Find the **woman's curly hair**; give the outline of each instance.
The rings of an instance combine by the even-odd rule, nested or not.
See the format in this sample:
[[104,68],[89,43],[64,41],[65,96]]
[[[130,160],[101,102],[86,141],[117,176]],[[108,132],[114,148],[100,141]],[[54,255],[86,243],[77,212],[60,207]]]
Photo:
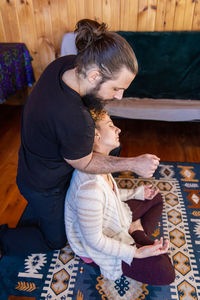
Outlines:
[[104,119],[105,116],[108,115],[107,111],[104,109],[103,109],[100,111],[93,109],[91,109],[90,112],[91,115],[93,120],[95,121],[93,122],[96,122],[100,120]]

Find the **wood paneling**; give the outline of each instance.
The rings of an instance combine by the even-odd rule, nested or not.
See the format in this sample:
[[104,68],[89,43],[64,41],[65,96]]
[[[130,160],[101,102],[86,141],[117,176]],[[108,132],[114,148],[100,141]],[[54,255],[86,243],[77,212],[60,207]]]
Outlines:
[[157,6],[156,19],[155,28],[159,31],[164,31],[165,27],[165,21],[166,5],[166,0],[160,0],[157,2]]
[[108,24],[108,28],[111,30],[115,30],[116,31],[120,29],[120,0],[102,0],[103,5],[102,10],[103,14],[102,15],[102,21]]
[[19,26],[18,17],[16,9],[16,2],[13,0],[9,0],[11,1],[1,1],[0,7],[3,23],[5,33],[6,41],[11,42],[17,41],[21,42],[23,37],[21,35]]
[[193,17],[194,13],[195,5],[195,1],[189,0],[191,1],[186,1],[185,7],[185,11],[184,16],[183,25],[181,29],[182,30],[190,30],[188,31],[192,30],[193,19],[191,18],[191,14]]
[[[184,16],[186,0],[176,0],[175,12],[174,19],[174,27],[178,29],[176,30],[181,30],[183,27],[184,20]],[[188,0],[186,1],[189,2]]]
[[192,29],[195,30],[200,30],[200,1],[195,0],[195,5],[193,17],[192,19],[193,19]]
[[176,0],[167,1],[169,0],[167,0],[166,3],[165,16],[164,27],[164,31],[169,31],[176,30],[178,29],[174,27],[175,8],[176,4]]
[[0,42],[25,42],[33,58],[33,67],[37,79],[48,63],[59,56],[61,43],[64,33],[73,31],[75,26],[76,22],[82,18],[89,18],[106,22],[110,30],[147,31],[196,30],[200,30],[200,0],[96,0],[15,0],[0,0]]
[[145,31],[145,27],[147,31],[150,29],[147,29],[147,23],[148,7],[148,0],[140,0],[138,3],[138,16],[137,31]]
[[0,40],[1,42],[5,42],[6,41],[6,37],[5,32],[4,25],[2,17],[1,10],[0,11]]
[[155,31],[155,23],[157,11],[157,0],[148,0],[148,8],[147,23],[147,27],[149,31]]
[[120,29],[130,31],[134,28],[137,28],[138,18],[138,1],[126,0],[121,0],[120,17]]

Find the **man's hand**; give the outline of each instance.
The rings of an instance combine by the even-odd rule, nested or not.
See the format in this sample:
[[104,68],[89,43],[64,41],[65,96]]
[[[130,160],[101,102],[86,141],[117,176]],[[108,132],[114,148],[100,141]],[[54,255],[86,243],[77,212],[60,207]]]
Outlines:
[[146,185],[144,185],[144,198],[148,200],[152,200],[158,193],[160,191],[156,188],[152,188],[152,185],[148,184]]
[[159,164],[160,158],[159,159],[156,155],[148,154],[144,154],[134,158],[133,165],[134,166],[129,165],[129,169],[140,176],[147,178],[152,177]]
[[167,239],[163,244],[163,238],[161,238],[159,242],[159,240],[155,240],[154,245],[144,246],[140,248],[136,249],[134,257],[137,258],[144,258],[152,256],[157,256],[162,254],[167,253],[167,252],[169,248],[169,242]]

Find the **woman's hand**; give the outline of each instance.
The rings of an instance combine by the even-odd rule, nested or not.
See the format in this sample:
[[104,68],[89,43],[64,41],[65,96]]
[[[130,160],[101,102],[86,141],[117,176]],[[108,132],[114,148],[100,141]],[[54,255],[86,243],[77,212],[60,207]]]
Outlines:
[[169,248],[169,241],[167,240],[165,240],[163,244],[163,238],[160,238],[160,242],[159,240],[155,240],[154,244],[152,245],[144,246],[140,248],[136,249],[134,257],[137,258],[144,258],[152,256],[157,256],[162,254],[167,253],[167,252]]
[[152,188],[152,185],[148,184],[146,185],[144,185],[144,199],[151,200],[158,194],[159,190],[156,188]]

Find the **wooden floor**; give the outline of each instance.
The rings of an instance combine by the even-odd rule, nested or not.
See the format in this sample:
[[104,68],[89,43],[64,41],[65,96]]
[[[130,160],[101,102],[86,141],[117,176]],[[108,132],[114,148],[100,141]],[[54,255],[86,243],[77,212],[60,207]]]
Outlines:
[[138,120],[129,120],[119,119],[113,121],[121,130],[121,135],[120,140],[122,144],[122,156],[136,156],[145,153],[149,153],[156,154],[163,161],[193,162],[200,162],[200,122],[166,122],[160,121]]
[[[136,156],[145,153],[153,153],[160,157],[161,161],[197,162],[200,162],[200,122],[192,123],[184,123],[152,121],[134,120],[115,119],[114,122],[122,131],[121,136],[122,152],[122,156]],[[10,227],[15,227],[20,216],[26,204],[26,202],[23,197],[19,195],[15,181],[17,166],[18,151],[20,143],[20,122],[22,110],[22,106],[0,105],[0,192],[0,224],[8,222]]]
[[22,107],[20,106],[8,106],[0,105],[0,192],[0,224],[8,223],[10,227],[15,227],[19,218],[23,211],[26,205],[26,201],[20,194],[18,190],[17,186],[15,182],[16,178],[17,165],[18,151],[20,143],[20,122]]

